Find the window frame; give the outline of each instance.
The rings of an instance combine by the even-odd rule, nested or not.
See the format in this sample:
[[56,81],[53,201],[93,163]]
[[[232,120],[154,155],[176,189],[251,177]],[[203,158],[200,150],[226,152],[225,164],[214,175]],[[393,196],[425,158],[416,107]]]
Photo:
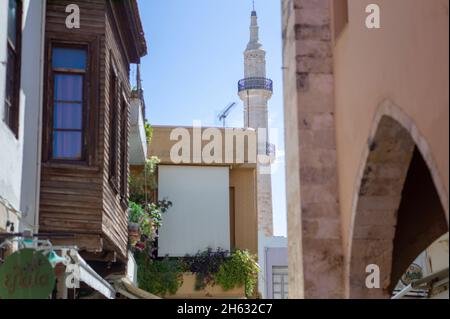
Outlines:
[[[86,138],[87,126],[86,124],[87,120],[87,92],[88,88],[87,85],[89,74],[89,52],[87,46],[79,45],[70,45],[66,44],[64,45],[57,45],[53,46],[51,51],[52,57],[50,61],[51,74],[49,80],[51,95],[51,101],[49,101],[51,110],[51,117],[49,129],[50,129],[50,142],[49,147],[50,157],[53,162],[86,162],[87,144]],[[82,97],[81,101],[82,105],[82,111],[81,120],[82,122],[81,129],[56,129],[54,125],[55,121],[54,117],[56,104],[55,99],[55,79],[56,75],[62,75],[77,75],[82,76]],[[75,158],[71,159],[67,158],[56,158],[54,155],[54,133],[57,131],[61,132],[68,131],[73,132],[77,131],[81,132],[81,154],[80,158]],[[64,68],[53,68],[53,51],[55,48],[70,49],[77,49],[85,51],[86,55],[86,66],[85,70]]]
[[[43,144],[42,161],[47,165],[91,166],[96,164],[96,157],[98,121],[98,117],[95,113],[98,107],[99,95],[98,66],[99,39],[95,36],[83,35],[75,35],[69,40],[64,40],[68,36],[64,34],[54,33],[46,37],[46,53],[44,85],[44,105],[43,128]],[[82,158],[79,160],[73,159],[55,159],[53,156],[53,139],[54,95],[54,81],[52,61],[53,48],[63,48],[84,49],[86,52],[86,70],[84,74],[83,85],[83,111],[82,118],[83,122],[82,143]]]
[[[19,138],[20,118],[20,97],[21,75],[22,45],[22,32],[23,10],[23,0],[14,0],[17,6],[16,17],[16,29],[15,40],[16,44],[14,47],[9,38],[9,31],[7,26],[6,35],[7,46],[6,51],[7,52],[6,59],[6,78],[4,104],[4,111],[3,120],[17,139]],[[14,71],[12,75],[13,79],[12,97],[12,101],[8,101],[7,96],[7,90],[9,78],[9,52],[12,51],[15,56],[14,65]],[[9,0],[8,2],[8,11],[9,9]]]
[[[111,51],[110,53],[110,61],[109,90],[109,112],[108,116],[109,120],[109,160],[109,167],[108,171],[110,184],[116,194],[119,193],[119,161],[118,151],[120,146],[119,141],[119,135],[117,131],[119,127],[120,121],[119,115],[120,109],[117,105],[120,100],[119,96],[120,88],[120,81],[117,68]],[[112,86],[114,79],[114,89]]]
[[120,139],[119,143],[120,147],[120,164],[119,168],[120,182],[120,196],[122,204],[128,206],[127,202],[128,184],[128,170],[129,156],[128,151],[129,147],[128,143],[129,135],[129,128],[128,130],[129,122],[129,116],[130,104],[128,100],[124,91],[122,91],[120,102]]

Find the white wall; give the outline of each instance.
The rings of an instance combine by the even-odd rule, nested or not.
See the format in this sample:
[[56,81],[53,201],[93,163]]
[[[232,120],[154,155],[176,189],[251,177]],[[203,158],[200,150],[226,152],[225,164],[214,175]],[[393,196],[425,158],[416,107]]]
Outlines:
[[260,267],[260,271],[258,275],[258,290],[262,298],[264,299],[268,298],[267,293],[267,288],[268,282],[266,264],[266,248],[287,248],[287,238],[280,236],[265,236],[263,231],[258,231],[258,263]]
[[130,165],[143,165],[145,162],[147,154],[147,144],[145,128],[144,119],[142,111],[142,101],[138,98],[133,98],[130,102],[130,116],[131,126],[130,130],[129,141]]
[[[25,212],[23,222],[30,224],[28,228],[32,227],[35,221],[36,213],[36,203],[38,196],[38,179],[39,173],[38,160],[40,156],[40,140],[39,125],[41,109],[41,91],[43,63],[42,59],[44,26],[43,13],[45,4],[45,0],[23,0],[22,37],[22,57],[20,99],[19,134],[18,140],[4,122],[4,107],[7,45],[7,22],[8,0],[0,0],[0,195],[5,198],[18,210]],[[3,214],[3,219],[10,219],[11,217],[6,218],[2,208],[0,208],[0,214]],[[16,224],[15,231],[19,230]],[[0,229],[5,227],[0,224]]]
[[133,254],[131,251],[128,251],[127,273],[127,277],[136,287],[138,286],[137,277],[137,264]]
[[[7,24],[8,0],[0,0],[0,195],[18,210],[20,207],[20,197],[22,165],[23,134],[20,134],[19,139],[16,138],[4,121],[5,111],[5,90],[7,50]],[[20,127],[23,127],[23,111],[20,114]],[[0,225],[3,229],[5,225]]]
[[40,184],[40,168],[41,150],[42,106],[44,58],[45,18],[45,0],[29,0],[24,2],[24,17],[26,17],[22,39],[22,90],[24,99],[22,101],[25,112],[24,116],[23,149],[23,164],[21,194],[21,202],[20,209],[23,214],[21,229],[33,229],[36,233],[38,230],[38,204]]
[[163,219],[163,224],[159,232],[159,256],[176,256],[181,257],[187,254],[193,255],[210,247],[214,249],[220,248],[230,250],[229,201],[229,167],[223,167],[161,166],[159,168],[159,181],[158,192],[160,201],[166,198],[174,203]]

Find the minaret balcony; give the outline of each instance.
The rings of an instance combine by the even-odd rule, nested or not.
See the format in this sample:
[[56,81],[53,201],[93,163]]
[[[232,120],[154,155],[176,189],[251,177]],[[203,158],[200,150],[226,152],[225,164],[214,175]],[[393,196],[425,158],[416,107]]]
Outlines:
[[269,79],[262,77],[249,77],[251,78],[246,78],[239,81],[238,84],[238,91],[240,92],[248,90],[264,90],[268,91],[273,92],[273,81]]

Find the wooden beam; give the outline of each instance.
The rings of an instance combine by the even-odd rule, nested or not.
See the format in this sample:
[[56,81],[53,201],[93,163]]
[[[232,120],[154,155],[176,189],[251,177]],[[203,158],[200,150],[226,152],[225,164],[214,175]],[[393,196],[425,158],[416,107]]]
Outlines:
[[102,252],[103,248],[103,239],[98,235],[80,234],[76,234],[74,238],[64,239],[52,239],[52,244],[56,246],[77,246],[80,251],[93,252],[93,253],[98,252]]
[[89,261],[104,262],[111,262],[115,263],[117,260],[117,253],[114,251],[105,251],[101,252],[82,252],[81,255],[86,261],[91,262]]

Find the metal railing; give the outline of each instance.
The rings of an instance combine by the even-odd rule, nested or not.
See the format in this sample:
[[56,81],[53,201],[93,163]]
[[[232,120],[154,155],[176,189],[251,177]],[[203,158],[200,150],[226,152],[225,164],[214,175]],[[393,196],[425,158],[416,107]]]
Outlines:
[[273,81],[269,79],[261,77],[249,77],[251,78],[246,78],[239,81],[238,84],[238,90],[239,92],[253,89],[257,89],[266,90],[272,92],[273,92]]

